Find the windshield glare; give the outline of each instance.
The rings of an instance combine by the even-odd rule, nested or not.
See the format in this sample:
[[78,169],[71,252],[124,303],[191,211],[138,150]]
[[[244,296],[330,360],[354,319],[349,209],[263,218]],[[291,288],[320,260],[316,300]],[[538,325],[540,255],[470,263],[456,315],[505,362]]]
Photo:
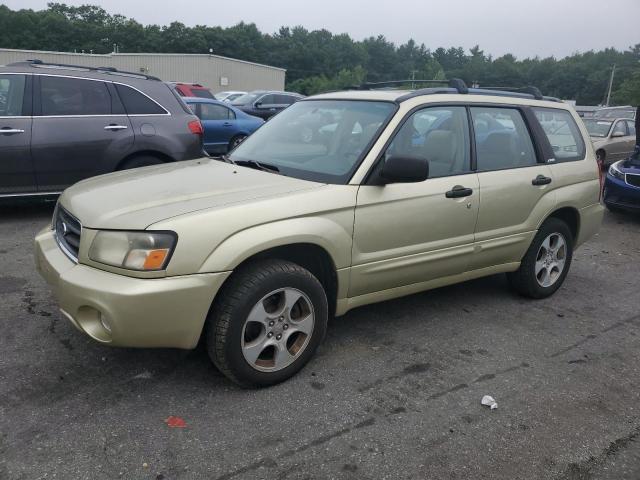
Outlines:
[[396,109],[395,104],[390,102],[368,101],[310,100],[297,102],[272,118],[231,153],[230,158],[235,161],[254,161],[277,167],[282,174],[298,178],[327,183],[343,184],[347,182],[357,167],[369,144]]
[[248,93],[240,96],[234,100],[232,104],[235,105],[245,105],[251,103],[257,99],[259,95],[259,94],[252,93]]
[[584,122],[587,129],[591,137],[605,137],[607,136],[612,125],[612,122],[608,121],[599,120],[585,119]]

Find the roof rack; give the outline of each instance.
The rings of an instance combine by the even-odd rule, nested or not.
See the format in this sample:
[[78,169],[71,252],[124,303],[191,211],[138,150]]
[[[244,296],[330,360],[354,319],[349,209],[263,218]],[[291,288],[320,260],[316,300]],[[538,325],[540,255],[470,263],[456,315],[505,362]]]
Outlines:
[[28,65],[40,68],[51,68],[68,69],[88,71],[93,71],[101,73],[117,75],[140,78],[150,80],[161,81],[158,77],[147,75],[142,73],[122,71],[112,67],[95,67],[56,63],[44,62],[38,59],[28,59],[24,61],[12,63],[6,66],[18,66],[27,64]]
[[[424,95],[461,93],[479,95],[511,97],[524,98],[557,102],[563,102],[559,99],[554,97],[543,96],[539,89],[533,86],[519,87],[493,87],[467,88],[463,81],[459,79],[452,78],[449,82],[449,88],[426,88],[413,91],[396,99],[399,103],[415,97]],[[461,82],[462,87],[458,82]]]
[[533,96],[537,100],[543,100],[544,98],[541,92],[538,88],[534,86],[514,87],[490,87],[482,86],[481,89],[484,90],[501,91],[519,93],[525,93]]

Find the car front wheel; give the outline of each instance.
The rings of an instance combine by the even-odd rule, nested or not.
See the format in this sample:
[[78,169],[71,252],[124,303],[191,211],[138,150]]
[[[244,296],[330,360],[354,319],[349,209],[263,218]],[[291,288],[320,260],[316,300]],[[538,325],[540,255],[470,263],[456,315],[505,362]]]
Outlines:
[[549,218],[542,225],[535,236],[517,271],[509,274],[509,279],[512,286],[518,293],[531,298],[544,298],[553,294],[563,283],[571,264],[573,249],[573,235],[565,222],[556,218]]
[[248,265],[233,274],[219,293],[207,323],[206,338],[209,355],[220,371],[233,381],[246,388],[269,386],[286,380],[299,371],[312,357],[325,335],[328,315],[327,297],[321,284],[311,273],[297,264],[280,260],[265,260]]

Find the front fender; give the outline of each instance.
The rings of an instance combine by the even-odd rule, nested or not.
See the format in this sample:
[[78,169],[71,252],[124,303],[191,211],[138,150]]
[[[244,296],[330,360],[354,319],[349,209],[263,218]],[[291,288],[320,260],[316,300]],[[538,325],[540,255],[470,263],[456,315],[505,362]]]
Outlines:
[[343,211],[320,217],[305,217],[286,219],[256,226],[238,232],[227,238],[215,248],[201,266],[199,273],[227,271],[233,270],[244,261],[257,254],[275,247],[304,243],[316,245],[327,251],[337,269],[348,267],[351,262],[353,219],[353,212]]

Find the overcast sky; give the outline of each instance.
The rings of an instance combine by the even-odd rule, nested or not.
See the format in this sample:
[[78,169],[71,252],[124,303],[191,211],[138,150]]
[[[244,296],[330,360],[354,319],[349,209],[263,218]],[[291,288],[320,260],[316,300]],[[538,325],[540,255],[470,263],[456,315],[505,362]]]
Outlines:
[[[325,28],[334,33],[348,33],[355,39],[381,34],[396,43],[405,43],[410,37],[430,48],[457,46],[469,48],[476,44],[495,57],[510,52],[520,58],[536,56],[551,56],[562,57],[578,51],[597,50],[609,47],[623,49],[640,42],[640,0],[383,0],[235,0],[226,2],[206,0],[191,0],[187,2],[170,2],[165,0],[58,0],[64,3],[78,5],[89,3],[101,5],[110,13],[118,13],[131,17],[144,24],[168,24],[176,20],[191,26],[198,24],[229,26],[242,21],[256,23],[263,32],[273,33],[281,26],[301,25],[309,29]],[[0,4],[4,4],[13,9],[25,8],[40,9],[46,8],[47,0],[0,0]]]

